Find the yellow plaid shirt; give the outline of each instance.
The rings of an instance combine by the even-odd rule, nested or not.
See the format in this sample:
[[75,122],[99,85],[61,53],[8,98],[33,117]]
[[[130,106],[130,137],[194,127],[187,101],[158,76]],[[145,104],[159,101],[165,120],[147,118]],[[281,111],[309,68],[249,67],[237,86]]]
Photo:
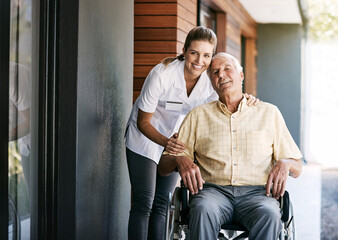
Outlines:
[[287,158],[301,159],[302,155],[287,128],[283,118],[277,107],[268,103],[262,102],[255,106],[248,107],[244,96],[236,113],[231,113],[224,104],[219,101],[208,103],[195,108],[187,115],[180,128],[179,133],[179,140],[185,143],[186,150],[180,155],[185,155],[193,160],[195,154],[203,179],[208,182],[220,185],[266,185],[268,175],[274,161]]

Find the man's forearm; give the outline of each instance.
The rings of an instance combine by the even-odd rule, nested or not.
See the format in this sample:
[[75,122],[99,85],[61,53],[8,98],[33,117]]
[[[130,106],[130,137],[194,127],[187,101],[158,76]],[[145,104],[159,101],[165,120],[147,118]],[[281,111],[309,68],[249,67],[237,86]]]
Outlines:
[[282,159],[290,162],[290,167],[289,171],[290,175],[291,176],[295,178],[299,177],[302,171],[302,159]]
[[168,155],[162,155],[162,156],[158,165],[158,171],[161,176],[167,176],[173,172],[177,169],[177,165],[176,158],[178,156]]

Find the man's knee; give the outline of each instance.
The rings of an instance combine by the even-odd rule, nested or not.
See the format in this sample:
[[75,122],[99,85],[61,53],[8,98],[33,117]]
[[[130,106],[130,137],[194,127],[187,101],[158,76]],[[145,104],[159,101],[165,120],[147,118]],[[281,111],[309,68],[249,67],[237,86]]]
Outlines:
[[271,207],[271,205],[265,205],[267,206],[262,206],[256,209],[256,213],[251,226],[249,238],[252,239],[277,239],[277,237],[282,228],[281,214],[280,213],[279,208]]
[[281,215],[280,210],[278,206],[276,207],[272,205],[265,205],[256,209],[257,213],[255,216],[252,227],[255,229],[253,232],[257,232],[256,235],[259,232],[264,232],[265,235],[273,236],[279,232],[282,227]]
[[215,223],[217,224],[220,220],[220,210],[218,204],[209,200],[203,199],[199,199],[196,201],[192,201],[190,204],[190,218],[194,218],[203,220],[203,222],[208,221],[212,221],[214,225]]
[[260,215],[265,219],[271,222],[280,222],[281,218],[281,215],[280,210],[278,206],[270,205],[265,205],[259,208],[259,209],[261,213]]

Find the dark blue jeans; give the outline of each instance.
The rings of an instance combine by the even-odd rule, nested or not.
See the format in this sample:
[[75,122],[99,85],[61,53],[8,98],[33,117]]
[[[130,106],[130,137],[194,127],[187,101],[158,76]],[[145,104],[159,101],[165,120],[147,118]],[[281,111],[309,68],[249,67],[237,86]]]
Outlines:
[[128,239],[133,240],[160,240],[165,239],[166,215],[168,196],[169,192],[173,192],[178,179],[178,173],[174,173],[167,177],[161,177],[157,172],[157,164],[150,159],[135,153],[127,148],[126,149],[128,166],[132,190],[131,206],[128,229]]

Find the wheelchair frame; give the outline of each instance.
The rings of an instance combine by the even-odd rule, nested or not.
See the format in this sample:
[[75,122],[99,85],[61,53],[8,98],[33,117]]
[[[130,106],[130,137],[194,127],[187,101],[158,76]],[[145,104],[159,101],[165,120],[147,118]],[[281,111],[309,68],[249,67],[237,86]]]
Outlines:
[[[166,240],[189,240],[190,238],[188,222],[189,220],[189,196],[188,189],[185,188],[183,183],[181,180],[181,187],[176,187],[174,194],[169,193],[169,199],[167,207]],[[283,226],[278,239],[281,240],[296,240],[295,227],[295,223],[293,211],[293,206],[289,194],[286,190],[284,196],[279,199]],[[227,240],[248,239],[249,231],[243,226],[231,223],[222,225],[222,229],[219,235],[218,238],[220,240]],[[227,234],[224,235],[222,230]]]

